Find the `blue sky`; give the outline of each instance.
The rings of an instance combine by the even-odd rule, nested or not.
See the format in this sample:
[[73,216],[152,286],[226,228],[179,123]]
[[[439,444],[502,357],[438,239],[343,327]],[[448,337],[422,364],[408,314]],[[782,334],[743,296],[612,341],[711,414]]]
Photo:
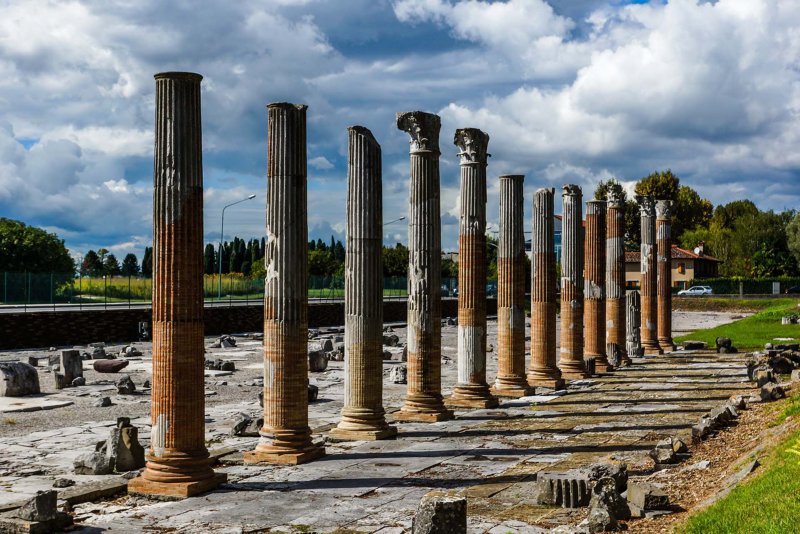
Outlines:
[[[452,134],[457,127],[479,127],[490,134],[488,217],[497,221],[497,175],[525,173],[528,202],[534,189],[578,182],[589,197],[599,180],[615,177],[629,184],[654,170],[670,168],[686,183],[717,204],[748,197],[764,209],[795,208],[800,200],[800,39],[800,16],[794,0],[680,0],[629,3],[610,0],[519,0],[460,2],[445,0],[297,0],[221,2],[156,1],[54,2],[22,0],[4,3],[0,15],[0,214],[56,231],[76,256],[103,246],[118,254],[141,252],[151,239],[151,211],[154,72],[185,69],[203,74],[205,239],[218,240],[221,206],[256,192],[258,198],[226,211],[226,238],[263,236],[267,102],[286,101],[309,104],[309,224],[311,237],[343,236],[346,187],[346,127],[357,123],[369,127],[383,147],[385,221],[405,215],[407,208],[408,137],[394,126],[394,113],[419,108],[441,114],[443,247],[454,250],[457,242],[458,166]],[[406,241],[406,227],[402,223],[386,226],[385,242]]]

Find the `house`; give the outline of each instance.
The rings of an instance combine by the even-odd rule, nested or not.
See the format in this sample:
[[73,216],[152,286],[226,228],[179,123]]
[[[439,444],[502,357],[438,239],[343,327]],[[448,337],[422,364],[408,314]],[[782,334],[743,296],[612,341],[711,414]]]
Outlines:
[[[693,280],[705,278],[712,278],[718,276],[718,269],[723,260],[704,254],[702,242],[693,251],[687,250],[672,244],[672,285],[683,289],[687,288],[689,283]],[[631,288],[638,288],[641,284],[640,259],[640,252],[625,252],[626,270],[626,287]]]

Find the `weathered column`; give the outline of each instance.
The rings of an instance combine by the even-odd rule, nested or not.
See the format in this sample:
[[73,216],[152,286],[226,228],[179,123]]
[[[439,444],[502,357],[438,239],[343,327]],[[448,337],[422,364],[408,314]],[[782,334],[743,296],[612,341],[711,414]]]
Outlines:
[[629,359],[633,357],[641,357],[644,353],[641,343],[640,331],[641,305],[639,290],[627,291],[626,300],[626,349]]
[[492,392],[499,397],[521,397],[534,394],[534,388],[529,386],[526,379],[525,356],[525,252],[523,216],[524,206],[523,175],[504,175],[499,177],[500,182],[499,237],[497,260],[498,274],[498,302],[497,306],[498,350],[498,372]]
[[563,186],[562,203],[563,209],[562,220],[561,288],[561,326],[559,367],[564,378],[579,379],[587,377],[583,356],[584,340],[583,315],[584,303],[584,277],[582,211],[582,192],[580,186],[570,184]]
[[398,429],[387,424],[382,401],[383,383],[383,340],[382,189],[381,148],[368,129],[361,126],[349,127],[349,150],[345,278],[345,391],[341,423],[329,433],[331,437],[342,440],[377,440],[395,437]]
[[526,379],[530,385],[562,390],[564,383],[557,362],[556,327],[557,301],[556,259],[554,241],[554,188],[540,188],[534,193],[531,242],[532,262],[531,301],[531,360]]
[[307,351],[308,333],[307,202],[306,106],[287,103],[268,104],[267,241],[265,255],[266,270],[264,312],[264,425],[260,431],[261,439],[254,451],[245,452],[245,462],[294,464],[307,462],[325,455],[324,448],[313,443],[308,421],[308,362]]
[[439,158],[440,154],[438,141],[440,128],[440,116],[420,111],[397,113],[397,127],[410,135],[409,261],[407,339],[408,357],[407,396],[401,409],[394,414],[394,419],[400,421],[417,421],[430,422],[451,419],[454,414],[444,406],[441,391],[441,249]]
[[671,337],[672,317],[672,295],[671,288],[672,284],[671,259],[671,231],[672,201],[659,199],[656,203],[656,227],[657,261],[657,337],[660,348],[665,352],[674,351],[676,347]]
[[606,343],[615,345],[619,353],[619,360],[621,365],[626,365],[630,363],[626,348],[626,306],[625,299],[626,283],[625,260],[625,205],[622,187],[619,183],[611,182],[607,192],[606,263]]
[[585,344],[584,353],[584,358],[594,358],[596,372],[606,372],[614,370],[606,357],[605,330],[605,297],[606,201],[592,200],[586,203],[585,239],[584,248],[585,252],[584,311]]
[[641,342],[645,355],[654,355],[663,354],[657,339],[657,310],[656,306],[657,288],[657,273],[655,227],[655,207],[653,198],[649,196],[638,197],[641,215],[641,245],[640,250],[641,270],[641,325],[640,330]]
[[460,173],[459,267],[458,272],[459,287],[458,302],[458,337],[457,344],[458,382],[447,402],[448,407],[489,408],[498,406],[498,401],[490,392],[486,379],[486,262],[485,258],[486,242],[486,180],[487,152],[489,135],[476,128],[456,129],[454,144],[459,147]]
[[156,75],[156,97],[153,214],[153,367],[151,409],[152,432],[146,467],[141,476],[129,481],[129,493],[181,497],[189,497],[213,488],[226,480],[226,474],[213,472],[205,442],[204,398],[203,247],[203,193],[200,74],[169,72]]

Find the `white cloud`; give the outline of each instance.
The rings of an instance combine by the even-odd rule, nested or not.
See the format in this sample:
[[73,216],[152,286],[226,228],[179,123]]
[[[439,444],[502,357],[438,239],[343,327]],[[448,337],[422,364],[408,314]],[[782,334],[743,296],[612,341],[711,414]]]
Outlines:
[[308,161],[308,165],[309,165],[319,170],[328,170],[334,168],[334,166],[326,157],[322,156],[318,156],[313,158]]

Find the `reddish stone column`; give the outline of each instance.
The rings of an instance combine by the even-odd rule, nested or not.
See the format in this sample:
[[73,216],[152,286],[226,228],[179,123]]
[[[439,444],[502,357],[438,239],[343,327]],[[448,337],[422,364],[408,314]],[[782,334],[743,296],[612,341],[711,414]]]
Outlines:
[[672,284],[671,259],[671,231],[672,201],[659,199],[656,203],[656,230],[657,252],[657,315],[658,319],[657,336],[659,345],[664,352],[673,352],[676,348],[671,336],[672,315],[672,295],[671,288]]
[[383,382],[383,339],[382,189],[381,148],[369,130],[362,126],[349,127],[349,148],[345,283],[345,391],[341,422],[330,433],[331,437],[341,440],[376,440],[396,437],[397,429],[387,424],[382,402]]
[[528,386],[526,378],[525,356],[525,245],[523,221],[524,201],[523,183],[524,175],[504,175],[499,177],[500,183],[500,214],[497,264],[498,268],[498,309],[497,313],[498,343],[498,372],[492,392],[499,397],[522,397],[534,394],[534,388]]
[[300,464],[319,458],[325,454],[324,448],[313,443],[308,421],[308,358],[307,353],[308,331],[307,205],[306,106],[287,103],[268,104],[267,240],[265,257],[266,267],[264,312],[264,425],[260,431],[261,439],[255,450],[244,453],[246,463]]
[[436,115],[420,111],[397,113],[397,128],[410,134],[409,264],[407,338],[408,360],[408,383],[406,400],[400,410],[393,415],[396,421],[411,421],[432,422],[452,419],[454,414],[445,407],[441,393],[441,228],[440,215],[439,144],[440,118]]
[[454,142],[460,149],[460,190],[458,326],[458,382],[447,402],[448,407],[477,408],[489,408],[498,406],[498,400],[491,394],[486,379],[486,196],[486,172],[489,136],[479,129],[467,128],[456,130]]
[[596,372],[608,372],[613,370],[606,356],[605,331],[605,296],[606,202],[598,199],[586,202],[585,247],[584,316],[585,339],[584,358],[594,358]]
[[538,386],[555,389],[563,389],[564,381],[561,377],[561,372],[557,366],[556,324],[557,306],[556,261],[554,241],[554,188],[540,188],[534,193],[531,246],[532,254],[531,315],[531,360],[527,375],[528,383],[532,386]]
[[655,208],[653,198],[648,196],[638,197],[641,213],[641,246],[640,250],[641,264],[641,324],[640,328],[641,338],[641,344],[645,355],[656,355],[663,354],[657,339],[657,309],[656,305],[657,291],[657,269],[655,231]]
[[561,327],[559,367],[564,378],[573,379],[581,379],[587,376],[583,355],[584,341],[583,314],[584,304],[584,277],[582,211],[582,192],[579,186],[570,184],[563,187],[562,200],[563,204],[561,271]]
[[606,342],[607,346],[611,344],[616,346],[619,356],[620,365],[630,365],[630,359],[627,353],[626,318],[625,231],[625,205],[622,186],[613,181],[609,186],[607,194],[606,259]]
[[153,211],[154,238],[153,309],[153,381],[151,407],[152,430],[146,468],[141,476],[129,481],[129,493],[179,497],[189,497],[213,488],[226,480],[226,475],[212,470],[205,442],[204,400],[203,245],[203,193],[200,74],[169,72],[156,75],[156,112]]

